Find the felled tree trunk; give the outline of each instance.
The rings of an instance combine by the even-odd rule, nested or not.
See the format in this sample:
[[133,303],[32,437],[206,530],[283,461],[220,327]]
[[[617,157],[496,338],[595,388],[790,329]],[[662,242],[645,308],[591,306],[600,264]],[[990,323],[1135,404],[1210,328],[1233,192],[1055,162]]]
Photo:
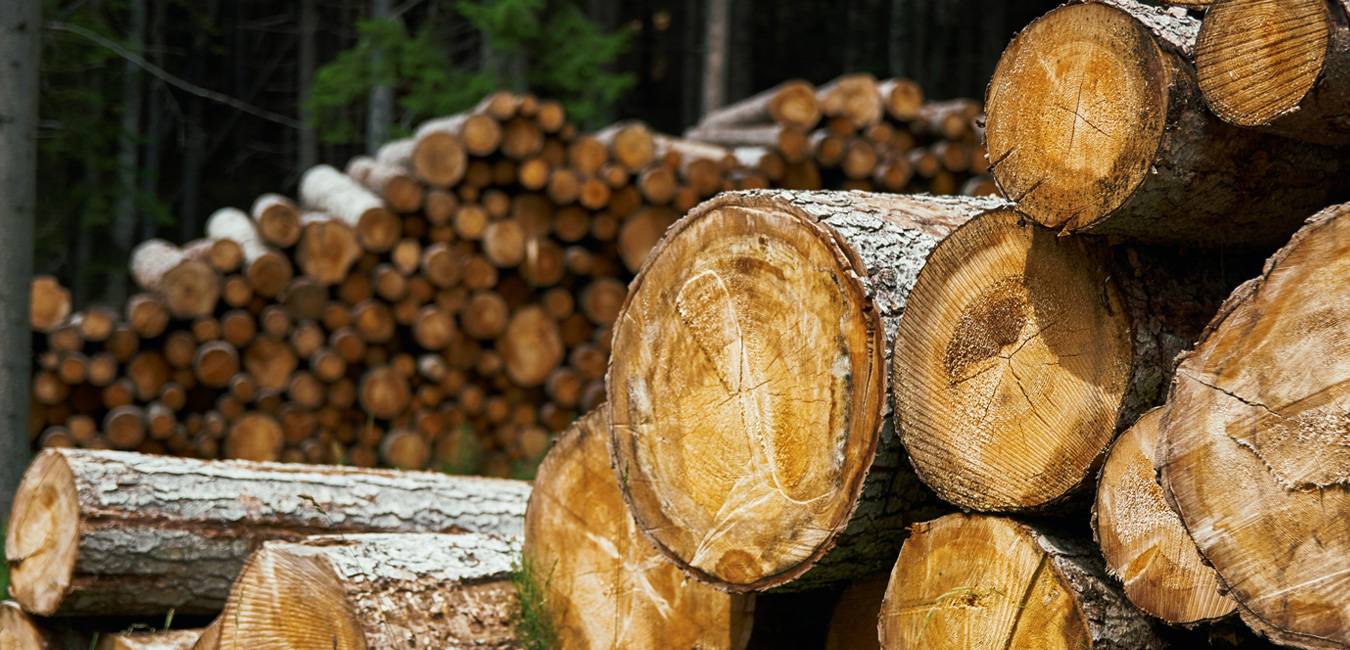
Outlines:
[[1166,503],[1154,470],[1154,452],[1163,411],[1160,407],[1149,412],[1115,442],[1103,467],[1093,510],[1094,536],[1102,550],[1108,572],[1123,583],[1126,595],[1141,610],[1170,624],[1189,625],[1227,616],[1235,610],[1237,604],[1221,593],[1217,573],[1203,561],[1180,519]]
[[1207,562],[1214,567],[1248,625],[1277,643],[1304,648],[1350,648],[1350,538],[1345,532],[1350,510],[1350,456],[1347,452],[1347,412],[1350,408],[1350,305],[1345,300],[1350,260],[1344,245],[1350,235],[1350,208],[1337,205],[1318,214],[1267,262],[1262,274],[1233,291],[1194,350],[1181,357],[1160,429],[1156,460],[1164,492]]
[[814,127],[820,117],[814,88],[805,81],[794,80],[786,82],[735,103],[707,113],[700,121],[700,126],[721,127],[774,123],[805,130]]
[[206,222],[207,236],[232,240],[238,243],[242,249],[245,262],[245,275],[253,286],[255,293],[266,298],[276,297],[289,285],[294,273],[289,257],[265,244],[252,219],[242,211],[232,208],[223,208],[212,214]]
[[44,451],[32,464],[16,498],[6,544],[13,593],[27,611],[39,614],[162,614],[172,607],[182,614],[219,611],[248,554],[270,539],[294,540],[312,534],[382,531],[477,531],[519,535],[528,484],[511,481],[337,467],[201,461],[134,454],[61,449]]
[[918,270],[939,239],[974,215],[1008,210],[1003,202],[869,194],[761,191],[724,194],[700,206],[671,228],[639,274],[617,319],[607,384],[616,469],[638,525],[665,556],[703,581],[733,592],[757,591],[789,583],[796,589],[866,576],[896,551],[912,513],[933,504],[908,469],[887,418],[886,381],[891,338]]
[[1211,110],[1228,122],[1310,142],[1341,146],[1350,144],[1350,18],[1346,17],[1350,7],[1344,0],[1300,0],[1275,3],[1225,0],[1213,3],[1200,28],[1195,57],[1199,86]]
[[1091,544],[1068,538],[1056,532],[1009,519],[979,515],[956,514],[916,525],[894,565],[879,618],[881,645],[885,648],[1022,648],[1116,650],[1145,650],[1166,647],[1146,619],[1108,578],[1096,549]]
[[139,245],[132,252],[130,265],[133,277],[141,288],[162,294],[166,306],[177,318],[191,318],[212,314],[220,295],[218,274],[205,262],[192,258],[178,247],[164,240],[152,239]]
[[1005,50],[989,88],[987,134],[991,170],[1002,191],[1032,219],[1065,232],[1119,235],[1154,242],[1187,242],[1208,245],[1277,245],[1291,234],[1308,214],[1345,196],[1350,185],[1345,156],[1330,148],[1267,135],[1227,124],[1209,113],[1203,102],[1192,61],[1199,22],[1180,11],[1147,6],[1131,0],[1102,0],[1065,5],[1048,13],[1019,34]]
[[388,252],[401,237],[401,221],[385,207],[381,199],[342,173],[328,165],[319,165],[307,171],[300,180],[300,193],[304,203],[310,209],[321,210],[334,216],[353,228],[358,240],[366,250],[377,253]]
[[914,285],[896,337],[892,381],[897,429],[919,476],[943,498],[963,508],[988,512],[1043,512],[1060,508],[1091,485],[1111,441],[1143,412],[1161,402],[1175,355],[1196,338],[1235,282],[1230,271],[1244,268],[1241,255],[1141,247],[1110,249],[1098,238],[1065,237],[1010,212],[979,217],[956,230],[933,251]]
[[693,647],[731,650],[745,647],[751,627],[754,596],[728,595],[696,581],[687,581],[677,567],[663,560],[643,537],[626,507],[606,450],[607,428],[603,409],[585,415],[566,431],[540,465],[526,516],[524,553],[525,567],[533,573],[535,583],[542,586],[542,602],[554,620],[558,649],[602,649],[615,648],[648,649]]
[[191,650],[202,636],[203,629],[179,629],[177,630],[140,631],[100,634],[94,650]]
[[826,650],[879,650],[878,623],[882,603],[890,577],[888,573],[882,573],[856,583],[844,590],[835,606],[829,625],[825,646]]
[[382,650],[417,648],[480,648],[505,650],[520,647],[512,632],[512,614],[517,603],[510,576],[519,559],[519,538],[469,533],[449,534],[413,533],[409,534],[373,534],[311,537],[300,543],[269,541],[249,560],[234,587],[219,620],[213,648],[198,646],[198,650],[210,650],[246,647],[261,650],[324,650],[355,648]]

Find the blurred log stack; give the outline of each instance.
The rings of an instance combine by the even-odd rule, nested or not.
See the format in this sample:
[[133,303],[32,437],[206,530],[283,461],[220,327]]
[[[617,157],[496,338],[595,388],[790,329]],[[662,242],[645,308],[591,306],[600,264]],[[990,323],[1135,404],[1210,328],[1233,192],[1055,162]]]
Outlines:
[[[529,476],[555,434],[603,399],[611,331],[629,280],[670,223],[699,202],[723,190],[771,187],[869,187],[877,161],[906,161],[928,115],[954,115],[945,105],[924,106],[913,83],[852,76],[818,90],[797,81],[765,94],[775,104],[789,104],[783,141],[748,150],[657,134],[637,122],[618,123],[595,134],[579,133],[556,102],[502,92],[487,97],[473,112],[425,122],[412,137],[388,143],[373,156],[352,159],[343,171],[320,164],[301,178],[298,202],[272,193],[258,198],[248,211],[224,207],[209,218],[205,238],[180,246],[161,240],[146,241],[133,252],[130,269],[143,292],[118,309],[95,307],[71,315],[69,294],[49,277],[34,283],[32,315],[36,354],[30,435],[39,447],[107,448],[189,456],[442,469],[460,473]],[[972,121],[977,105],[968,102],[947,124],[965,159],[977,151]],[[825,151],[853,152],[824,158],[806,144],[818,121]],[[957,190],[955,175],[934,189]],[[909,181],[885,184],[891,189],[916,189]],[[724,113],[754,113],[731,106]]]

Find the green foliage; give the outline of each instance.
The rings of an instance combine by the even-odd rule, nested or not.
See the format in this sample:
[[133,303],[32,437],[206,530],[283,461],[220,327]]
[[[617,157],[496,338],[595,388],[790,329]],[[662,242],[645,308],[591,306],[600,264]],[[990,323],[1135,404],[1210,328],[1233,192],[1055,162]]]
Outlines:
[[[319,135],[329,143],[359,142],[364,134],[358,117],[371,87],[382,84],[394,88],[401,113],[391,137],[406,135],[410,126],[423,120],[468,110],[490,91],[515,85],[485,60],[456,61],[446,23],[428,18],[410,36],[400,20],[368,20],[358,23],[359,41],[318,70],[310,106]],[[524,80],[530,91],[561,101],[573,120],[586,125],[598,118],[635,83],[631,75],[614,74],[605,69],[627,49],[627,32],[606,33],[572,4],[559,3],[550,8],[544,0],[457,0],[452,7],[482,36],[490,57],[517,58],[524,62]],[[432,17],[452,12],[432,12]]]
[[552,575],[552,567],[549,571],[549,576],[541,585],[539,575],[530,557],[526,555],[523,559],[522,566],[512,573],[511,579],[516,593],[518,607],[514,614],[512,623],[516,637],[524,650],[549,650],[556,647],[557,633],[547,599],[547,587]]

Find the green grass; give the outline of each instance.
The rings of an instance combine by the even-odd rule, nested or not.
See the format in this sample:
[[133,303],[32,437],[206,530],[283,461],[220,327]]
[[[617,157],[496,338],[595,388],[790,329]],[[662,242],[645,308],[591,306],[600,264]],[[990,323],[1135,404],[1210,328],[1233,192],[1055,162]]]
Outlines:
[[525,556],[522,566],[512,574],[512,583],[515,588],[518,606],[513,619],[513,628],[523,650],[547,650],[556,647],[557,635],[547,601],[546,590],[548,582],[540,583],[529,558]]

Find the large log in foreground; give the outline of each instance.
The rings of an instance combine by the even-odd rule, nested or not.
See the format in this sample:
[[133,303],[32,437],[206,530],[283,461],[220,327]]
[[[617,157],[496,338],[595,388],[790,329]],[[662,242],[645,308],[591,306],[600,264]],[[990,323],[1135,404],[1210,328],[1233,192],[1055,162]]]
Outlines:
[[1142,610],[1171,624],[1188,625],[1228,616],[1236,609],[1236,604],[1221,593],[1217,573],[1203,561],[1179,518],[1166,503],[1154,470],[1154,453],[1163,409],[1157,408],[1144,415],[1115,442],[1102,470],[1093,512],[1094,535],[1100,546],[1109,572],[1123,583],[1126,595]]
[[1207,245],[1276,245],[1297,229],[1306,215],[1344,197],[1350,184],[1343,155],[1332,149],[1238,128],[1216,118],[1205,108],[1191,61],[1199,22],[1183,12],[1148,6],[1129,0],[1102,0],[1056,8],[1022,31],[1005,50],[989,87],[987,131],[990,168],[1002,192],[1037,222],[1068,232],[1114,234],[1156,242],[1189,242]]
[[1111,440],[1140,414],[1161,401],[1175,355],[1197,336],[1230,288],[1225,266],[1237,266],[1235,258],[1212,261],[1209,253],[1182,254],[1145,248],[1112,251],[1093,238],[1061,236],[1014,213],[984,215],[963,225],[935,249],[917,278],[896,334],[892,381],[897,429],[919,476],[943,498],[966,509],[991,512],[1046,511],[1062,506],[1091,482]]
[[269,542],[250,559],[231,592],[210,647],[199,642],[197,650],[229,650],[240,647],[255,650],[404,650],[450,648],[519,649],[510,627],[516,600],[510,574],[519,560],[519,538],[468,533],[452,534],[415,534],[376,534],[312,537],[301,543]]
[[1286,0],[1279,2],[1255,2],[1247,0],[1220,0],[1209,9],[1202,24],[1196,46],[1196,66],[1199,85],[1210,108],[1223,119],[1243,127],[1260,127],[1267,131],[1311,142],[1339,145],[1350,144],[1350,29],[1347,13],[1350,9],[1345,0]]
[[1305,648],[1349,648],[1350,640],[1350,444],[1350,300],[1350,207],[1338,206],[1318,214],[1269,260],[1262,274],[1233,292],[1196,348],[1181,358],[1161,426],[1156,461],[1166,496],[1183,521],[1202,555],[1217,571],[1248,625],[1278,643]]
[[896,561],[881,609],[879,624],[882,648],[1035,648],[1049,650],[1150,650],[1165,647],[1145,616],[1133,607],[1105,572],[1096,548],[1052,531],[1000,517],[957,514],[917,525]]
[[698,582],[686,580],[678,568],[661,558],[639,532],[627,509],[609,461],[604,410],[596,410],[582,417],[564,433],[539,467],[526,516],[524,554],[526,565],[543,589],[543,602],[552,616],[559,649],[570,650],[696,648],[734,650],[744,648],[750,634],[754,596],[726,594]]
[[51,449],[40,454],[29,468],[15,498],[5,546],[13,593],[27,611],[39,614],[162,614],[172,607],[180,613],[218,612],[248,555],[268,539],[293,540],[322,533],[475,531],[515,535],[521,532],[529,485],[518,481],[338,467],[232,461],[213,462],[116,452]]
[[723,194],[697,207],[667,232],[636,278],[616,324],[607,383],[615,467],[638,526],[667,558],[706,582],[733,592],[759,591],[789,583],[799,589],[866,576],[888,563],[901,543],[912,510],[932,505],[931,496],[915,483],[885,413],[889,341],[917,272],[939,239],[970,217],[1009,209],[1004,201],[854,193],[754,191]]

